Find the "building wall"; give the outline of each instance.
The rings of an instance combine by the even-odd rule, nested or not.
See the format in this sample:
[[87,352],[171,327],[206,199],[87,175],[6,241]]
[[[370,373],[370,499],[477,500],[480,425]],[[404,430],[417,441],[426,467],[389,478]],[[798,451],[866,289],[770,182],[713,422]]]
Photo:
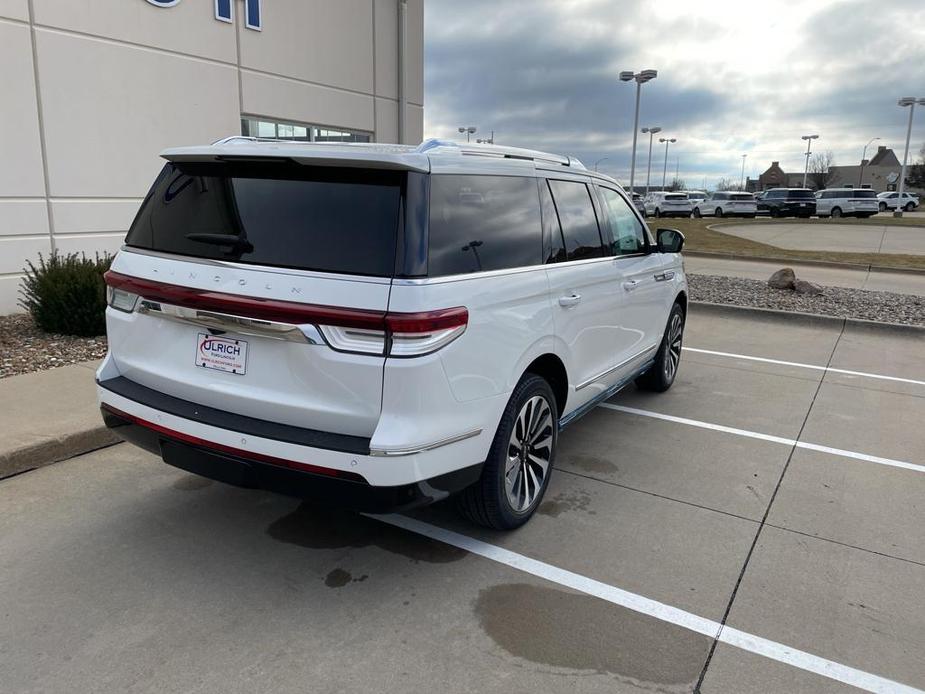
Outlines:
[[[262,0],[262,32],[244,28],[244,0],[234,0],[235,23],[216,21],[211,0],[182,0],[175,6],[163,9],[143,0],[0,0],[0,63],[3,67],[4,98],[0,100],[0,297],[0,314],[14,310],[23,265],[53,251],[113,252],[118,249],[137,208],[162,163],[157,154],[166,147],[205,143],[240,132],[242,114],[366,132],[376,141],[398,142],[398,0]],[[423,128],[423,0],[408,0],[406,55],[407,102],[405,142],[420,142]]]

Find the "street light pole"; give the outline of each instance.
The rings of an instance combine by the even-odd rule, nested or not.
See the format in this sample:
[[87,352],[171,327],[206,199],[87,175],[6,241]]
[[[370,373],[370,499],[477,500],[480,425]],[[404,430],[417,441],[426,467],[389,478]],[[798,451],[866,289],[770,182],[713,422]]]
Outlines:
[[661,143],[665,143],[665,155],[663,172],[662,191],[665,191],[666,185],[668,150],[669,144],[677,142],[676,138],[660,138],[659,141]]
[[469,143],[471,134],[477,133],[477,129],[475,126],[461,127],[457,128],[459,133],[465,133],[467,138],[467,143]]
[[655,133],[661,132],[662,128],[657,126],[653,127],[645,127],[640,130],[644,133],[648,132],[650,135],[647,170],[646,187],[646,195],[649,194],[650,181],[652,154],[653,140]]
[[610,158],[609,156],[598,159],[594,164],[594,171],[597,172],[599,163],[606,160]]
[[745,166],[747,154],[742,154],[742,165],[741,182],[740,184],[743,191],[746,189],[745,182]]
[[641,89],[641,85],[646,82],[657,77],[657,71],[653,69],[647,69],[637,73],[630,71],[622,71],[619,75],[620,80],[626,82],[635,80],[637,84],[636,90],[634,123],[633,128],[633,137],[630,182],[630,191],[633,192],[635,175],[635,164],[636,156],[637,136],[639,117]]
[[808,172],[809,161],[810,159],[811,141],[818,138],[820,136],[817,134],[815,135],[807,135],[801,136],[801,140],[802,139],[807,141],[807,150],[805,154],[806,159],[802,187],[806,188]]
[[900,175],[896,209],[894,212],[894,217],[902,217],[902,209],[904,186],[907,164],[914,110],[915,104],[925,105],[925,98],[903,97],[898,101],[898,105],[902,107],[910,106],[909,119],[903,160]]
[[882,139],[878,137],[873,137],[864,147],[862,153],[862,157],[861,161],[858,182],[858,188],[862,187],[863,176],[863,172],[865,167],[866,153],[867,148],[873,141]]

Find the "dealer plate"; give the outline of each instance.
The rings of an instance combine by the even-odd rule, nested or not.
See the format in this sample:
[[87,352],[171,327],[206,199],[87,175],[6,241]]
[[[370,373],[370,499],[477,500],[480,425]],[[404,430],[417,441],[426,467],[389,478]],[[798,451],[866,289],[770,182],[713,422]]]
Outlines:
[[246,374],[247,352],[247,341],[199,333],[197,338],[196,355],[196,366],[241,375]]

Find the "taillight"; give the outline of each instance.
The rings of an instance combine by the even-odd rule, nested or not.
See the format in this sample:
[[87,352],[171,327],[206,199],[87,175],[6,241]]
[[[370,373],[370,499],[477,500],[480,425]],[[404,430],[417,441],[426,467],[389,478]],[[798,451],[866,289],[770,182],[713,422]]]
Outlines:
[[121,311],[133,312],[140,298],[156,302],[225,315],[292,325],[314,325],[318,327],[328,345],[336,351],[403,358],[426,355],[441,349],[464,333],[468,322],[468,310],[464,307],[413,313],[389,312],[308,304],[272,299],[264,299],[180,286],[124,275],[110,270],[105,275],[108,304]]
[[460,336],[465,331],[468,321],[468,311],[463,306],[444,310],[416,313],[386,313],[383,318],[384,330],[373,330],[359,326],[329,325],[319,323],[318,327],[331,347],[339,351],[400,357],[414,357],[429,354],[442,348]]

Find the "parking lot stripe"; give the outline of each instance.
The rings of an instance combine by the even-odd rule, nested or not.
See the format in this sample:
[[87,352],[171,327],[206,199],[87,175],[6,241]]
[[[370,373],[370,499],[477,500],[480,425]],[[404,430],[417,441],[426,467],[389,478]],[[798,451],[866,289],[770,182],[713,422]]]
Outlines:
[[695,427],[801,448],[893,467],[911,470],[918,472],[925,472],[925,465],[893,459],[786,438],[717,424],[670,415],[609,403],[601,403],[599,407],[621,412],[663,420]]
[[718,622],[591,578],[526,556],[486,542],[406,516],[392,514],[369,516],[386,523],[455,547],[537,577],[674,625],[678,626],[749,652],[871,692],[891,692],[909,694],[925,694],[923,691],[874,674],[844,665],[722,624]]
[[865,372],[842,369],[831,367],[780,360],[726,352],[687,347],[683,347],[682,350],[698,353],[759,362],[781,365],[861,377],[925,386],[925,381]]

